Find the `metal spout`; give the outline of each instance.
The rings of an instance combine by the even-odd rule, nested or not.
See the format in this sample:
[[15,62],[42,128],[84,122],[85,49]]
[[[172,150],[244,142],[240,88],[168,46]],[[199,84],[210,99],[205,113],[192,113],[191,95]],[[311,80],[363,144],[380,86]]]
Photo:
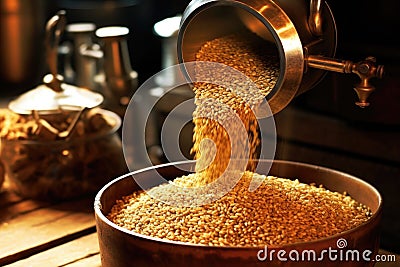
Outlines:
[[373,57],[368,57],[364,60],[356,63],[348,60],[341,60],[311,55],[306,58],[306,65],[310,67],[330,71],[342,73],[353,73],[358,75],[361,80],[358,84],[355,85],[354,89],[358,95],[359,101],[356,102],[356,105],[360,107],[367,107],[370,103],[367,101],[369,96],[376,88],[370,83],[370,78],[382,78],[384,73],[384,65],[376,65],[376,59]]

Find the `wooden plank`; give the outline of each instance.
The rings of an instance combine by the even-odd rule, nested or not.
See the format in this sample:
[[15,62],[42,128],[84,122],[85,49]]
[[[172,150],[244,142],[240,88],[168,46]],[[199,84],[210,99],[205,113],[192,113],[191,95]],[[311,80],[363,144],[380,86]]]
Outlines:
[[[101,258],[100,254],[97,254],[90,257],[85,258],[67,265],[64,266],[66,267],[101,267]],[[383,265],[382,267],[384,267]]]
[[7,178],[0,192],[0,225],[4,222],[8,221],[22,214],[51,205],[50,203],[25,199],[12,192],[9,186]]
[[74,240],[50,249],[27,258],[5,266],[10,267],[24,267],[28,266],[32,267],[55,266],[61,266],[76,267],[80,266],[91,267],[97,267],[101,266],[101,263],[98,244],[97,233],[93,233]]
[[23,213],[8,220],[2,222],[0,226],[0,236],[1,240],[0,253],[0,265],[7,264],[59,244],[65,240],[69,240],[77,236],[85,234],[95,231],[95,225],[93,207],[93,199],[90,198],[57,204],[34,210],[27,213]]
[[1,227],[1,223],[6,223],[12,219],[26,213],[28,213],[38,209],[45,208],[46,204],[30,200],[23,200],[25,201],[15,203],[1,209],[0,212],[0,225]]

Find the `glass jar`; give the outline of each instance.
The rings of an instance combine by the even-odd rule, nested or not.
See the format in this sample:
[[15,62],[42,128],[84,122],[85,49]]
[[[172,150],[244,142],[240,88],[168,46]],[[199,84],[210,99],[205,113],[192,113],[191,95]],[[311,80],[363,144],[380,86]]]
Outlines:
[[121,125],[121,119],[115,113],[104,110],[98,110],[103,116],[112,122],[113,127],[106,131],[96,132],[80,137],[61,140],[9,140],[3,139],[1,145],[1,157],[4,163],[6,174],[9,180],[10,188],[23,197],[45,200],[64,200],[94,194],[103,186],[114,178],[126,172],[127,168],[123,154],[121,140],[117,132]]

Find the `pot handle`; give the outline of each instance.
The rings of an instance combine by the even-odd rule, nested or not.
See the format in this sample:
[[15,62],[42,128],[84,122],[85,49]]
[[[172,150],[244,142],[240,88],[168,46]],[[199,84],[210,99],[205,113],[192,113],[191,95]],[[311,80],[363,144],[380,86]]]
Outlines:
[[322,31],[322,17],[321,4],[322,0],[311,0],[310,3],[310,13],[308,21],[311,33],[316,36],[322,36],[323,32]]

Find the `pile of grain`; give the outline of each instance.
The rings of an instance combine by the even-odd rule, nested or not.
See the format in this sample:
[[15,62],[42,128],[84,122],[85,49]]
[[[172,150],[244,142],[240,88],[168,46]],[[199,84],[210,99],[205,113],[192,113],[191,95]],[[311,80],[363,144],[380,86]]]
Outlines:
[[[371,213],[367,207],[358,203],[349,196],[318,187],[286,179],[250,173],[246,172],[234,189],[222,198],[210,204],[197,207],[183,207],[171,206],[155,199],[144,192],[137,192],[125,197],[116,203],[109,215],[109,219],[120,226],[138,233],[154,237],[177,241],[208,245],[225,246],[249,246],[280,245],[289,243],[314,240],[330,236],[352,228],[370,219]],[[168,193],[170,198],[179,198],[179,192],[172,191],[175,187],[166,184],[152,189],[163,196]],[[248,188],[251,178],[264,180],[261,185],[255,192],[249,192]],[[174,180],[177,183],[189,184],[196,181],[196,174],[192,174]],[[193,198],[207,197],[201,194]]]

